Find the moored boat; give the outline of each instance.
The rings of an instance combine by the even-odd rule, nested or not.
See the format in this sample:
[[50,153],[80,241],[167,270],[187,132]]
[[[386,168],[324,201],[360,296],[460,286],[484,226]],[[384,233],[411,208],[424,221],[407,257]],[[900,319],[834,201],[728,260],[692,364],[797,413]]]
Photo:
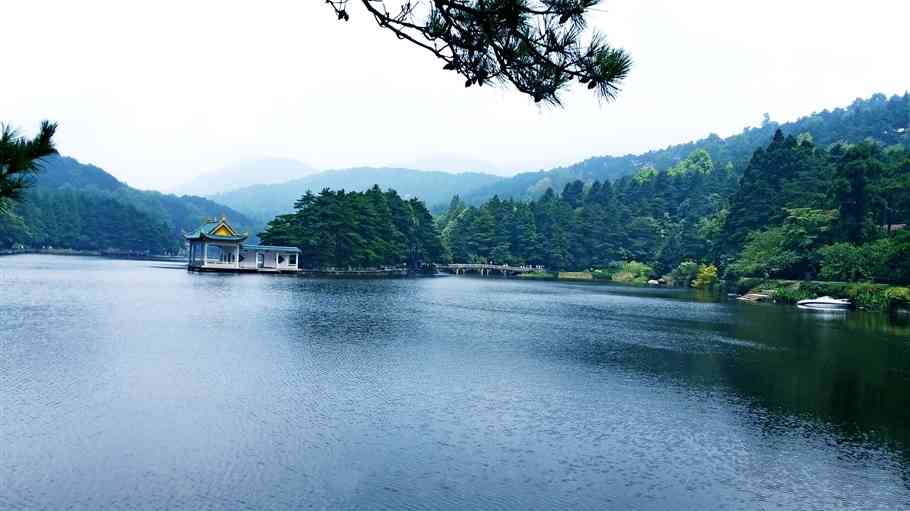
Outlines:
[[846,310],[850,308],[851,304],[850,300],[844,299],[836,299],[829,296],[823,296],[818,298],[801,300],[797,302],[797,306],[802,309],[833,310]]

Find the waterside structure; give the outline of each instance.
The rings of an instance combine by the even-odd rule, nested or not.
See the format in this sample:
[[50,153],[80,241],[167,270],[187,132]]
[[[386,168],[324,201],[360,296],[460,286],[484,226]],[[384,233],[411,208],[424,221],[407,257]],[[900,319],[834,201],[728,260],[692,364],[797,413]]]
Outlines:
[[481,275],[493,275],[495,274],[507,276],[518,275],[528,273],[533,273],[545,271],[544,267],[539,265],[532,265],[514,266],[505,264],[459,263],[441,264],[436,265],[438,271],[451,273],[457,275],[471,273],[478,273]]
[[245,243],[249,233],[239,233],[229,223],[223,215],[220,220],[209,219],[193,232],[184,235],[188,245],[188,269],[199,271],[244,272],[263,272],[278,273],[299,271],[299,249],[295,247],[249,244]]

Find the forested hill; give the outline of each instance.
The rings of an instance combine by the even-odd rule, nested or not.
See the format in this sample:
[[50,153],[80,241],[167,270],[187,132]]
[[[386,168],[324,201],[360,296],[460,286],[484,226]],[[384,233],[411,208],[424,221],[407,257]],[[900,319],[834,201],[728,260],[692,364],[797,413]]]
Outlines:
[[448,203],[452,196],[457,194],[466,195],[484,186],[500,181],[501,177],[480,173],[469,172],[457,174],[400,168],[385,168],[364,167],[325,171],[307,177],[278,184],[256,185],[211,196],[213,200],[230,206],[264,223],[278,215],[291,212],[296,201],[308,191],[317,193],[324,189],[355,191],[365,191],[377,184],[382,187],[395,189],[401,195],[408,198],[417,198],[431,206]]
[[12,216],[0,216],[0,248],[12,246],[69,248],[80,250],[118,250],[157,253],[174,252],[182,247],[182,232],[194,230],[205,218],[226,214],[234,224],[255,234],[259,228],[253,221],[235,210],[201,197],[171,195],[134,189],[96,166],[83,164],[72,158],[53,156],[41,160],[41,170],[21,201],[13,205]]
[[667,170],[680,162],[699,149],[707,151],[716,167],[723,168],[730,164],[737,173],[742,173],[756,149],[765,145],[779,128],[784,135],[809,133],[816,145],[824,147],[837,142],[858,143],[870,138],[884,146],[910,142],[909,119],[910,92],[900,96],[896,95],[889,98],[883,94],[877,94],[867,99],[857,99],[848,107],[814,113],[794,121],[781,124],[768,120],[760,127],[745,129],[742,133],[725,138],[713,134],[701,140],[636,155],[593,157],[573,165],[546,171],[523,173],[459,196],[469,204],[479,204],[497,195],[501,198],[529,199],[539,197],[549,188],[559,191],[567,184],[578,179],[590,184],[595,181],[614,180],[622,176],[634,174],[642,169]]
[[[722,276],[728,280],[743,278],[773,278],[841,281],[869,281],[904,285],[910,282],[910,150],[903,144],[882,145],[871,140],[853,144],[815,145],[808,136],[786,136],[779,130],[752,155],[742,175],[714,164],[706,149],[697,149],[680,163],[664,171],[645,169],[613,181],[596,181],[588,187],[580,179],[564,187],[560,194],[549,188],[539,200],[523,201],[495,197],[477,208],[454,198],[447,213],[437,220],[452,261],[543,265],[552,270],[593,270],[596,275],[624,282],[642,282],[662,276],[669,282],[707,286]],[[910,302],[910,290],[903,290],[900,299]]]

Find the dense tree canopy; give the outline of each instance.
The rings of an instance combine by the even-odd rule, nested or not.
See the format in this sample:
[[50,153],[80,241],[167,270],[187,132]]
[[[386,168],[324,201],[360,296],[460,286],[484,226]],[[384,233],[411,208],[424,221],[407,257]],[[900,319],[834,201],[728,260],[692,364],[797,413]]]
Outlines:
[[260,235],[262,242],[270,244],[295,246],[301,249],[301,266],[308,268],[358,268],[406,265],[413,269],[438,261],[442,253],[442,246],[432,217],[422,202],[415,199],[405,200],[392,190],[384,192],[375,186],[366,192],[352,192],[324,190],[318,194],[308,192],[297,201],[294,213],[276,217]]
[[477,205],[497,195],[501,198],[509,197],[526,200],[539,198],[550,186],[557,191],[573,181],[582,179],[587,185],[595,181],[615,180],[651,168],[654,172],[672,169],[696,151],[702,150],[710,156],[714,167],[724,169],[730,166],[740,172],[747,167],[756,149],[766,146],[778,128],[785,135],[794,135],[812,142],[817,147],[827,148],[833,144],[850,143],[856,144],[868,139],[876,140],[884,147],[899,145],[910,148],[910,93],[888,96],[877,93],[866,99],[857,99],[847,107],[820,111],[793,121],[781,124],[768,120],[758,127],[748,127],[740,133],[725,138],[712,134],[703,139],[643,153],[618,156],[596,156],[571,165],[538,172],[525,172],[464,194],[462,198],[469,204]]
[[109,250],[162,254],[168,252],[176,253],[182,246],[182,241],[172,233],[172,229],[165,221],[117,199],[110,194],[85,192],[70,188],[54,189],[38,188],[30,191],[13,205],[7,215],[0,215],[0,248],[16,245],[102,251]]
[[[910,282],[901,258],[910,251],[908,232],[894,228],[910,222],[910,153],[901,144],[885,148],[876,143],[836,144],[826,148],[815,145],[809,137],[785,136],[778,130],[767,146],[758,149],[742,172],[729,165],[719,168],[706,151],[697,150],[663,172],[646,165],[638,173],[610,182],[570,182],[559,195],[549,190],[539,199],[527,202],[494,198],[479,206],[469,208],[457,197],[438,221],[450,257],[457,261],[542,264],[553,270],[611,268],[643,278],[641,268],[647,268],[653,277],[664,275],[688,282],[700,282],[718,275],[796,278],[861,279],[895,282]],[[647,265],[628,265],[634,260]]]
[[[465,77],[465,87],[495,83],[509,84],[539,102],[559,103],[558,92],[574,79],[594,90],[603,98],[611,101],[618,93],[620,83],[630,71],[631,59],[623,50],[609,46],[602,34],[595,32],[586,37],[585,16],[600,0],[401,0],[355,0],[383,28],[390,30],[398,37],[426,50],[445,62],[444,69],[454,71]],[[326,0],[340,20],[349,20],[348,5],[350,0]]]
[[101,250],[161,253],[175,253],[183,247],[183,233],[194,230],[204,219],[226,214],[235,226],[243,230],[256,230],[254,222],[236,211],[201,197],[178,196],[131,188],[100,168],[80,163],[72,158],[52,155],[41,158],[37,163],[41,171],[28,178],[29,186],[17,200],[9,202],[6,214],[0,214],[0,249],[16,246],[31,248],[49,247],[79,250]]

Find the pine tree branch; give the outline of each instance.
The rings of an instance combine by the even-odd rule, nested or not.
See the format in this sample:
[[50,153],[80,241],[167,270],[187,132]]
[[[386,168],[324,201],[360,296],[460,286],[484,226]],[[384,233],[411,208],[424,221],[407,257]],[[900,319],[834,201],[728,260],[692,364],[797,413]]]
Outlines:
[[[466,78],[465,87],[484,85],[493,82],[511,86],[535,100],[558,105],[560,92],[574,79],[596,91],[600,97],[608,101],[615,99],[621,83],[631,69],[632,61],[624,50],[609,46],[601,33],[592,32],[585,43],[585,15],[598,0],[403,0],[397,13],[391,13],[384,0],[360,0],[360,4],[375,20],[380,27],[389,30],[398,37],[422,48],[445,62],[444,69],[454,71]],[[325,0],[334,10],[339,20],[349,21],[348,0]]]

